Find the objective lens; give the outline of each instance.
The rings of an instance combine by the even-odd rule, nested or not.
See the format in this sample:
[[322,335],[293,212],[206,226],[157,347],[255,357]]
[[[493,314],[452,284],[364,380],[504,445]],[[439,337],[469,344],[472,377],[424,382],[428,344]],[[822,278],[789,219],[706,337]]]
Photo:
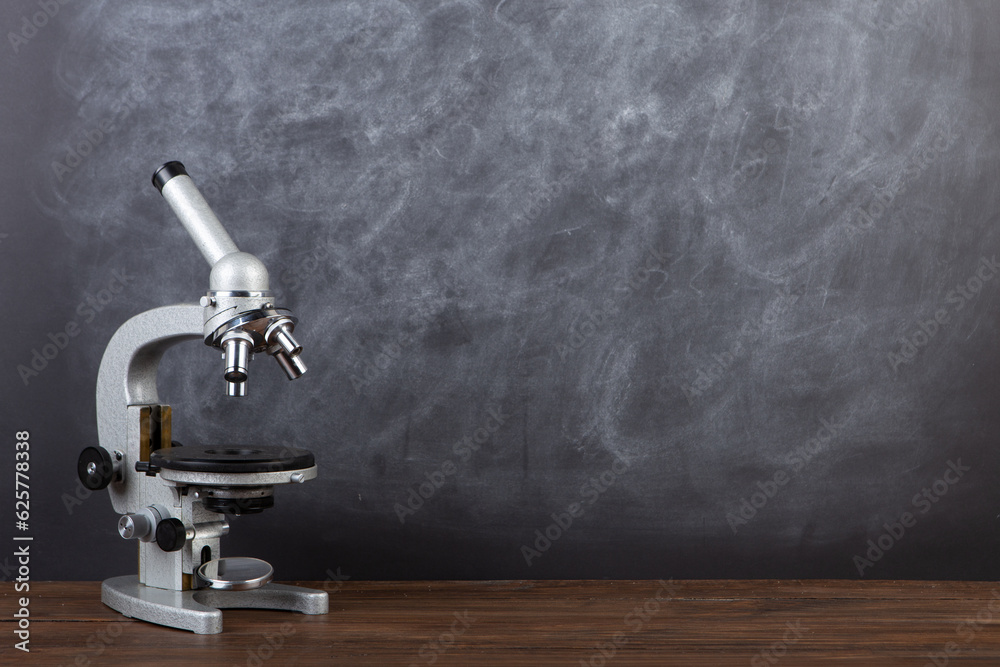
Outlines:
[[289,380],[294,380],[300,377],[306,372],[307,368],[300,356],[290,357],[281,350],[277,350],[273,355],[285,373]]
[[245,388],[243,384],[248,379],[247,367],[253,346],[253,338],[245,332],[237,330],[233,330],[224,335],[221,342],[225,353],[225,371],[224,376],[227,382],[227,394],[231,396],[245,396]]

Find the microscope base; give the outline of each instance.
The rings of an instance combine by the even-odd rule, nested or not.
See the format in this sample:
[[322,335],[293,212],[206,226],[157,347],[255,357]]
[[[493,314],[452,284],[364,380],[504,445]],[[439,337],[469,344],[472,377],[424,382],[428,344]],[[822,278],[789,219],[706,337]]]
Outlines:
[[216,634],[222,632],[222,608],[257,608],[294,611],[312,615],[320,615],[328,613],[328,596],[326,592],[294,586],[270,583],[256,589],[239,591],[204,589],[185,591],[175,591],[155,588],[139,583],[137,574],[106,579],[102,585],[102,603],[128,617],[170,627],[192,631],[198,634]]

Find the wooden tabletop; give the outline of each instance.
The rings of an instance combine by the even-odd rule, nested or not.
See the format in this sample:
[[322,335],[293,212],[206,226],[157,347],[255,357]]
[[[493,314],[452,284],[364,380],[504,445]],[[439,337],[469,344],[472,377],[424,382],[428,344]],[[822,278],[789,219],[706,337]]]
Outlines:
[[596,581],[392,582],[345,581],[341,582],[292,582],[330,591],[330,614],[323,616],[256,610],[225,610],[223,634],[199,635],[127,619],[100,603],[100,582],[31,582],[30,587],[30,655],[14,648],[15,613],[21,596],[9,581],[2,585],[4,605],[1,624],[0,664],[50,665],[185,664],[256,667],[286,665],[718,665],[911,665],[1000,664],[1000,584],[987,582],[817,581]]

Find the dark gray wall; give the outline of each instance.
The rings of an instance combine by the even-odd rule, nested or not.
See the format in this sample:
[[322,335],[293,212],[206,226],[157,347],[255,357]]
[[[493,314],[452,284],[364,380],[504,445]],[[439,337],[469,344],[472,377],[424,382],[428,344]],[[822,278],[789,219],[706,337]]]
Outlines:
[[[77,452],[96,441],[94,390],[102,349],[123,320],[148,308],[197,299],[207,288],[208,267],[148,180],[163,161],[181,159],[239,245],[267,262],[282,303],[295,310],[310,372],[291,384],[267,358],[253,363],[247,400],[226,399],[217,356],[195,342],[168,354],[161,375],[161,397],[174,406],[174,436],[184,444],[235,442],[300,445],[315,451],[322,477],[299,488],[278,488],[275,509],[234,521],[224,552],[270,559],[280,578],[321,579],[339,571],[355,578],[748,577],[997,578],[1000,387],[997,188],[1000,10],[992,2],[642,2],[566,0],[328,2],[69,0],[49,19],[36,1],[15,0],[0,9],[1,32],[31,36],[0,43],[2,89],[0,268],[6,300],[2,401],[3,469],[13,467],[13,433],[30,429],[35,578],[98,579],[135,570],[134,546],[116,537],[114,513],[104,492],[75,503]],[[18,371],[72,322],[80,330],[35,377]],[[402,512],[428,478],[444,483],[414,512]],[[549,525],[575,502],[577,515],[565,530]],[[11,498],[12,475],[3,475],[0,496]],[[478,452],[460,443],[479,434]],[[522,545],[538,549],[529,566]]]

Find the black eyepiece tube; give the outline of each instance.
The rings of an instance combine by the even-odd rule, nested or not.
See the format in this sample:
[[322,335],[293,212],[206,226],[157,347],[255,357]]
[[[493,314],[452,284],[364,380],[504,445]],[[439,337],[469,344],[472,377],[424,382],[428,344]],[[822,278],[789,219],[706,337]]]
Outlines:
[[180,161],[170,161],[159,167],[153,175],[152,180],[153,184],[162,195],[162,187],[170,180],[176,176],[184,175],[188,175],[184,166]]

